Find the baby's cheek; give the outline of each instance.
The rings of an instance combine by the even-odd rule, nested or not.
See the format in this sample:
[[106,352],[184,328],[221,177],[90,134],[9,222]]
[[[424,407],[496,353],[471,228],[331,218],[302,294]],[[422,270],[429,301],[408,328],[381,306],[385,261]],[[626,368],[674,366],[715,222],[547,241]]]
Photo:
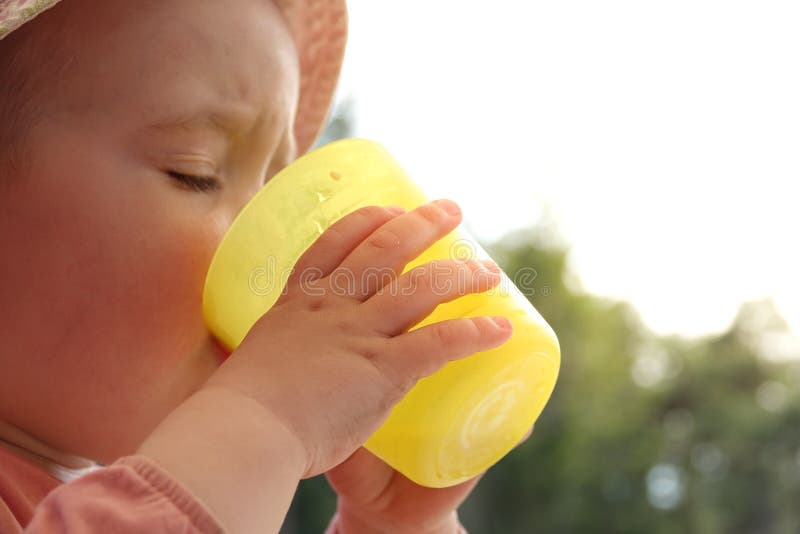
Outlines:
[[208,334],[202,318],[202,293],[206,273],[215,249],[213,237],[195,228],[184,228],[177,225],[168,232],[163,232],[159,237],[158,250],[154,251],[142,274],[142,283],[152,283],[157,302],[153,303],[152,310],[160,316],[163,322],[153,326],[157,329],[161,323],[165,327],[162,332],[165,338],[172,338],[190,343],[201,341]]
[[176,188],[166,177],[146,172],[114,155],[114,147],[104,146],[105,137],[86,139],[60,131],[45,143],[47,154],[35,160],[30,178],[16,182],[0,200],[0,210],[7,215],[0,229],[0,243],[10,259],[0,265],[0,297],[11,305],[0,308],[7,359],[15,374],[0,379],[0,404],[11,398],[24,409],[14,416],[23,419],[30,429],[65,449],[82,450],[99,458],[131,450],[169,411],[205,381],[219,364],[202,316],[202,290],[209,262],[233,215],[214,215],[214,202],[203,194]]
[[62,198],[60,218],[70,229],[71,250],[63,250],[63,254],[72,254],[76,264],[64,290],[72,293],[70,298],[91,328],[76,334],[75,346],[93,349],[79,357],[105,371],[109,390],[114,387],[122,400],[128,398],[130,412],[149,405],[157,412],[174,404],[207,378],[213,360],[209,345],[209,336],[202,317],[202,292],[205,274],[219,238],[219,230],[211,218],[203,214],[191,192],[177,191],[166,183],[138,183],[123,176],[117,179],[117,186],[108,188],[88,179],[80,189],[80,198]]
[[140,223],[148,227],[148,236],[136,244],[137,256],[137,267],[129,274],[134,281],[120,297],[137,303],[137,323],[143,329],[135,328],[136,332],[146,332],[147,337],[155,344],[154,350],[159,353],[157,358],[165,365],[173,364],[184,358],[195,356],[207,349],[209,335],[202,316],[202,295],[206,272],[220,238],[218,231],[210,221],[190,216],[179,209],[173,211],[171,217],[166,212],[156,225],[144,220]]
[[109,389],[95,392],[99,398],[117,397],[113,415],[136,423],[125,440],[134,443],[148,433],[176,406],[205,382],[219,364],[202,316],[202,290],[208,265],[215,249],[215,237],[194,220],[192,225],[180,216],[180,210],[173,210],[171,216],[154,206],[149,216],[136,220],[132,212],[129,219],[139,231],[127,233],[128,239],[118,242],[116,233],[110,231],[103,239],[113,254],[98,276],[107,282],[99,282],[99,291],[108,297],[110,306],[105,310],[96,310],[95,320],[103,324],[104,339],[95,355],[115,354],[115,361],[103,365]]

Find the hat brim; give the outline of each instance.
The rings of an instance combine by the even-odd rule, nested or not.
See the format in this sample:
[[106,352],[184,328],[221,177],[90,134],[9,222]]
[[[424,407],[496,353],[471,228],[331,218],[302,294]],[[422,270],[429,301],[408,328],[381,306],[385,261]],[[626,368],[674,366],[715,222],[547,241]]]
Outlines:
[[332,103],[343,60],[347,35],[347,14],[345,0],[274,0],[287,20],[298,50],[300,66],[300,91],[294,129],[299,154],[305,153],[316,139],[323,127]]

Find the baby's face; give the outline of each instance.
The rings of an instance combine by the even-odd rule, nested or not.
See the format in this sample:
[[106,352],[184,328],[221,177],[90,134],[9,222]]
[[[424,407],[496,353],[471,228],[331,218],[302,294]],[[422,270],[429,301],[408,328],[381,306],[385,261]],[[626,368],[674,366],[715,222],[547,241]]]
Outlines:
[[[0,197],[0,339],[0,420],[8,421],[58,449],[104,461],[132,452],[156,424],[209,377],[220,363],[220,352],[201,317],[203,281],[212,255],[233,218],[265,180],[295,157],[292,124],[298,89],[297,57],[289,32],[277,9],[268,0],[238,0],[235,4],[213,0],[110,2],[103,0],[67,0],[19,30],[59,36],[57,54],[67,54],[64,73],[53,73],[51,99],[42,102],[43,118],[30,133],[28,148],[34,158],[28,176],[10,181]],[[196,189],[180,175],[214,178],[216,187]]]

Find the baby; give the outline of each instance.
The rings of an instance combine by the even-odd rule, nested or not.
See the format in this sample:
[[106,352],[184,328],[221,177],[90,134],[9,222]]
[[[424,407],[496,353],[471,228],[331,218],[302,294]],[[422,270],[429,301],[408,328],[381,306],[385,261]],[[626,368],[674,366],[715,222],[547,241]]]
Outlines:
[[[470,285],[450,284],[451,292],[435,291],[426,275],[400,274],[407,263],[461,222],[458,206],[442,199],[407,212],[397,207],[368,206],[340,219],[304,253],[277,304],[261,317],[232,355],[223,354],[204,323],[201,311],[202,288],[211,257],[234,217],[265,181],[308,148],[321,125],[332,89],[311,74],[327,67],[335,79],[344,40],[344,1],[196,0],[64,0],[0,39],[0,340],[0,532],[14,532],[277,532],[300,479],[325,473],[340,498],[328,532],[456,533],[462,530],[455,511],[477,480],[440,490],[417,486],[360,447],[414,383],[452,360],[500,345],[510,337],[510,323],[503,318],[456,319],[407,331],[440,304],[467,293],[485,291],[499,282],[499,270],[490,262],[442,260],[455,280],[471,279]],[[348,296],[329,289],[330,274],[345,270],[357,275],[369,268],[393,269],[393,292],[365,284]],[[309,63],[298,50],[324,31],[313,17],[339,9],[340,41],[316,54],[328,67]],[[0,0],[0,13],[18,3],[22,0]],[[323,276],[304,279],[311,267]],[[291,27],[305,12],[307,23]]]

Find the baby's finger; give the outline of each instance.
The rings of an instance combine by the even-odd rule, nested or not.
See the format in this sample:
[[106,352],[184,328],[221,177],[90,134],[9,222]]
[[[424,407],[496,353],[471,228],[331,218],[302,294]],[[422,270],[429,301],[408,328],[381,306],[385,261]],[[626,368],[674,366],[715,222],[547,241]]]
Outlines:
[[434,373],[450,361],[466,357],[475,353],[497,347],[509,339],[513,328],[510,321],[504,317],[479,316],[477,317],[452,319],[431,324],[392,338],[389,342],[389,349],[374,361],[391,381],[404,391],[408,391],[418,380]]
[[377,206],[366,206],[354,211],[338,220],[319,236],[315,242],[300,256],[287,280],[287,293],[291,293],[299,285],[326,276],[334,269],[366,238],[382,225],[405,211],[402,207],[396,206],[383,207]]
[[438,240],[456,227],[460,220],[460,210],[454,202],[444,199],[422,205],[385,223],[354,249],[331,274],[331,283],[336,283],[340,276],[355,283],[350,284],[352,296],[357,299],[362,300],[373,294],[387,279],[399,275],[407,263],[416,257]]
[[379,289],[377,293],[368,299],[363,305],[370,324],[375,330],[386,335],[393,336],[405,331],[431,313],[438,304],[450,301],[467,294],[482,292],[494,287],[501,279],[500,270],[492,260],[471,260],[465,261],[448,259],[430,262],[413,268]]
[[533,428],[535,427],[531,426],[523,436],[517,444],[517,446],[521,444],[527,440],[532,434]]

